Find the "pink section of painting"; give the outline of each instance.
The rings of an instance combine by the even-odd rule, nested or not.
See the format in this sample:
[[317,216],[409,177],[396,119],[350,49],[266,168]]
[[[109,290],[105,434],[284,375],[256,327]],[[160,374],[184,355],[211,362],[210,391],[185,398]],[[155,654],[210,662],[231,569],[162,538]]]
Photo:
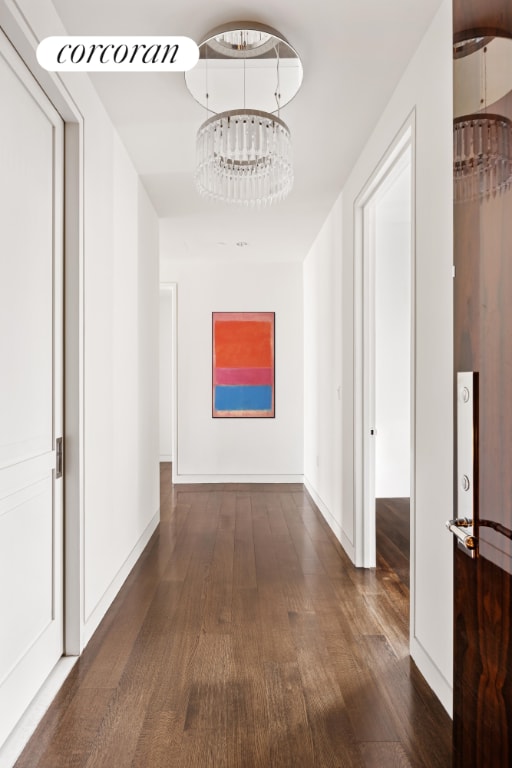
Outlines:
[[215,384],[220,385],[273,385],[273,372],[271,368],[215,368]]

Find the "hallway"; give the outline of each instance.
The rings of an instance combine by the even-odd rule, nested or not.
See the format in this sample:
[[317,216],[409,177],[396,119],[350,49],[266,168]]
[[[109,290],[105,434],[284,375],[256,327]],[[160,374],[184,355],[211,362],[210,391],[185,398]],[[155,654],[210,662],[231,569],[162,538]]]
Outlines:
[[271,768],[334,768],[406,766],[444,768],[451,766],[451,721],[408,657],[408,589],[391,570],[361,571],[352,566],[301,485],[170,485],[170,465],[163,464],[161,474],[161,525],[17,763],[16,768]]

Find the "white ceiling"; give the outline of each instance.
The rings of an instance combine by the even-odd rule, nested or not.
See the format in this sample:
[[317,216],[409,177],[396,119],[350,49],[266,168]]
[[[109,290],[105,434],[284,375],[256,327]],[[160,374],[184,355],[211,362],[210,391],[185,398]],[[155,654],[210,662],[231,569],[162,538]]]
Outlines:
[[[52,0],[69,34],[186,35],[199,42],[206,32],[224,22],[247,19],[276,27],[298,51],[304,65],[304,80],[298,95],[280,114],[291,130],[294,153],[295,185],[288,199],[265,210],[250,210],[200,199],[194,187],[195,135],[206,114],[188,92],[182,73],[103,73],[90,76],[129,153],[162,222],[162,249],[165,257],[276,260],[303,260],[345,181],[357,157],[439,5],[441,0],[278,0],[219,0],[214,2],[187,0]],[[249,244],[243,248],[235,246],[240,240]]]

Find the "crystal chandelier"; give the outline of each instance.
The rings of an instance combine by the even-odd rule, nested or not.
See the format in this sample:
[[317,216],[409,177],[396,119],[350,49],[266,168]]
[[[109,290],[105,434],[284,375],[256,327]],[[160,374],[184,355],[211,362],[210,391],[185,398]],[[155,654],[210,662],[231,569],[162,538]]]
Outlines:
[[186,73],[187,86],[198,102],[211,114],[200,127],[197,136],[196,184],[201,195],[212,199],[241,205],[262,207],[285,198],[293,186],[293,169],[290,131],[280,116],[280,109],[298,92],[302,79],[302,65],[295,51],[275,30],[252,22],[237,22],[212,31],[200,46],[200,61],[196,68]]
[[293,179],[292,153],[289,129],[281,119],[264,112],[246,109],[222,112],[202,123],[197,136],[197,159],[196,180],[200,193],[212,198],[228,202],[262,205],[284,199],[292,187]]
[[506,116],[487,112],[487,103],[496,104],[510,91],[509,66],[504,66],[504,62],[512,60],[509,42],[505,38],[478,37],[460,41],[454,45],[454,92],[456,97],[455,110],[456,115],[453,126],[454,196],[456,203],[485,199],[504,192],[510,188],[512,181],[512,121]]

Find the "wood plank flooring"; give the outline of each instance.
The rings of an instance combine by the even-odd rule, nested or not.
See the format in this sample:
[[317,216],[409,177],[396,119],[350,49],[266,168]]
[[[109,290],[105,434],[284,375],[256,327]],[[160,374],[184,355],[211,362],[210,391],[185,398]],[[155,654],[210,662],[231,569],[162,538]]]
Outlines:
[[382,498],[376,500],[376,528],[377,562],[379,569],[394,573],[405,586],[409,589],[410,559],[410,498]]
[[171,486],[169,465],[162,465],[162,523],[17,763],[17,768],[202,768],[448,768],[451,764],[451,722],[408,656],[408,589],[392,569],[355,570],[301,485]]

